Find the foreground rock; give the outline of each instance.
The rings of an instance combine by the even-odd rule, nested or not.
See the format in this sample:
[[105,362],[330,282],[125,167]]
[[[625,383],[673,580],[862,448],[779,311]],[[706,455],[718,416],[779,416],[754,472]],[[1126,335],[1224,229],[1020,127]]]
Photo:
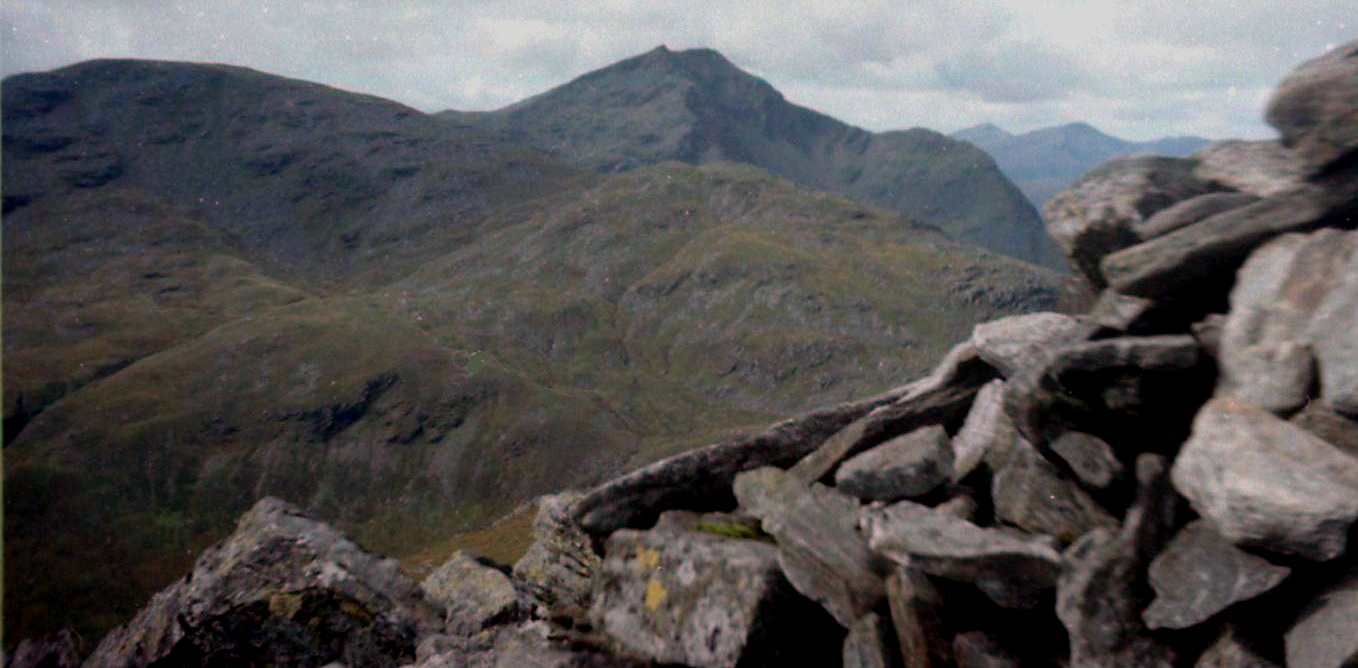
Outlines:
[[1303,64],[1291,73],[1279,86],[1268,106],[1266,118],[1282,134],[1282,143],[1293,151],[1300,163],[1311,173],[1321,173],[1349,158],[1358,148],[1358,127],[1353,100],[1358,98],[1358,40],[1341,46]]
[[899,647],[889,624],[876,613],[869,613],[852,624],[844,643],[843,656],[843,668],[900,668],[901,656]]
[[587,607],[592,587],[591,579],[600,564],[600,559],[594,551],[589,538],[574,521],[572,516],[574,505],[583,497],[579,493],[569,492],[539,498],[537,511],[532,528],[534,541],[513,568],[513,576],[524,584],[540,599],[550,605],[563,605],[581,608]]
[[1174,487],[1232,543],[1315,560],[1329,560],[1345,552],[1347,531],[1358,517],[1358,462],[1319,438],[1271,414],[1241,403],[1216,399],[1204,406],[1193,425],[1193,432],[1173,466]]
[[859,504],[849,496],[818,484],[809,487],[787,472],[769,467],[744,473],[737,477],[734,490],[743,511],[760,519],[762,528],[777,540],[779,562],[788,579],[799,592],[821,604],[846,628],[875,607],[885,597],[884,585],[866,541],[857,531]]
[[1286,635],[1286,655],[1288,668],[1348,668],[1358,663],[1358,611],[1358,568],[1354,568],[1346,577],[1317,596],[1314,603],[1304,611],[1300,620]]
[[465,552],[459,551],[427,577],[421,584],[427,600],[442,609],[444,617],[444,628],[448,633],[471,635],[490,627],[527,618],[533,611],[536,602],[515,584],[507,574]]
[[1067,477],[1025,440],[1019,439],[993,477],[992,492],[996,516],[1029,531],[1052,536],[1067,544],[1095,528],[1113,528],[1117,521],[1074,481]]
[[1358,331],[1358,233],[1349,233],[1341,244],[1354,249],[1349,255],[1340,277],[1316,310],[1305,336],[1313,349],[1318,363],[1324,403],[1332,409],[1358,419],[1358,337],[1353,334]]
[[888,441],[848,460],[840,467],[835,476],[836,488],[866,501],[889,501],[926,495],[950,478],[953,471],[953,451],[947,433],[942,427],[936,425],[919,429]]
[[1201,654],[1193,668],[1280,668],[1278,665],[1264,658],[1252,647],[1248,644],[1247,640],[1236,626],[1228,626],[1221,633],[1213,644]]
[[1256,141],[1227,140],[1213,143],[1198,150],[1191,157],[1199,162],[1194,172],[1196,177],[1254,197],[1268,197],[1288,191],[1301,184],[1304,174],[1293,153],[1276,141]]
[[1061,567],[1060,556],[1049,542],[1038,539],[1022,539],[1002,531],[978,527],[970,523],[905,500],[886,508],[865,511],[863,524],[873,550],[903,565],[907,565],[935,576],[972,583],[1003,607],[1028,608],[1036,605],[1042,592],[1054,586]]
[[76,635],[69,629],[64,629],[45,638],[23,639],[11,653],[3,659],[5,668],[76,668],[80,665],[79,644]]
[[1052,351],[1062,345],[1076,342],[1085,338],[1089,331],[1087,326],[1069,315],[1054,313],[1034,313],[1003,318],[978,325],[974,328],[970,340],[971,345],[982,359],[993,367],[1005,378],[1011,378],[1026,369],[1042,367]]
[[84,665],[93,668],[119,668],[159,665],[192,666],[245,665],[324,665],[332,661],[354,666],[396,666],[413,661],[418,635],[441,628],[439,614],[424,600],[418,587],[399,572],[397,562],[367,553],[335,530],[282,501],[267,497],[243,516],[231,538],[205,551],[189,576],[157,594],[132,622],[111,632]]
[[1288,576],[1290,569],[1272,564],[1266,560],[1238,549],[1220,537],[1208,523],[1200,519],[1182,529],[1151,564],[1149,571],[1150,583],[1156,592],[1156,599],[1142,615],[1150,629],[1168,628],[1183,629],[1202,623],[1233,604],[1250,599],[1274,588]]
[[724,667],[766,665],[831,665],[840,660],[842,629],[814,604],[798,595],[782,575],[775,547],[759,541],[721,538],[694,532],[642,532],[621,529],[608,539],[604,564],[595,585],[593,623],[621,645],[625,651],[643,659],[701,667]]

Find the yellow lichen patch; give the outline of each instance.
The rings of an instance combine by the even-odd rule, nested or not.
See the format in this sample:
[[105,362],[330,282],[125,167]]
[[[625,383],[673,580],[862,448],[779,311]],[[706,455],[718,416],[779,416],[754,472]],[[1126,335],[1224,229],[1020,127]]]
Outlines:
[[661,555],[660,551],[640,546],[637,550],[637,559],[645,568],[652,569],[658,567],[661,559]]
[[298,612],[302,604],[302,595],[294,593],[277,593],[270,597],[268,603],[270,612],[273,616],[290,619]]
[[648,582],[645,594],[644,603],[646,608],[651,611],[657,611],[664,602],[668,594],[667,590],[661,583],[658,578],[652,577]]

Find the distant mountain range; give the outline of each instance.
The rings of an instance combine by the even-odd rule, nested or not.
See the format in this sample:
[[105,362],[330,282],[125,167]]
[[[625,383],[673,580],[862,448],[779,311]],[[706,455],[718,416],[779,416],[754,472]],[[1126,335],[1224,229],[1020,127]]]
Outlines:
[[1062,190],[1079,175],[1114,157],[1137,154],[1150,154],[1183,158],[1212,141],[1194,136],[1173,137],[1144,142],[1127,141],[1106,134],[1086,123],[1079,122],[1036,130],[1016,135],[988,123],[951,133],[952,138],[970,143],[990,154],[1006,176],[1014,182],[1039,210],[1047,200]]
[[901,212],[939,228],[953,238],[1048,267],[1065,268],[1064,258],[1045,233],[1038,213],[986,155],[967,144],[923,128],[874,134],[789,102],[764,80],[742,71],[716,51],[705,49],[674,51],[662,47],[581,76],[561,86],[497,111],[486,113],[444,112],[438,116],[459,123],[493,130],[511,141],[528,144],[589,168],[611,174],[669,160],[697,164],[731,160],[759,167],[809,188],[845,194],[868,205]]
[[[186,569],[200,548],[225,535],[240,512],[266,493],[308,506],[379,550],[403,556],[488,522],[540,493],[591,483],[659,457],[814,406],[882,391],[920,373],[976,322],[1008,313],[1061,308],[1066,280],[1045,269],[947,238],[940,227],[999,226],[992,239],[1031,239],[1032,209],[980,150],[927,131],[872,135],[791,105],[711,52],[654,52],[482,120],[503,130],[430,116],[393,102],[236,67],[106,59],[5,79],[3,86],[3,297],[6,637],[16,639],[72,624],[90,641]],[[743,156],[896,201],[893,212],[804,187],[757,167],[714,160]],[[558,134],[600,148],[586,170],[516,142]],[[645,87],[628,107],[607,93]],[[593,100],[576,96],[581,82],[602,86]],[[604,139],[623,126],[631,131],[604,150]],[[484,369],[468,370],[475,351],[489,360]]]

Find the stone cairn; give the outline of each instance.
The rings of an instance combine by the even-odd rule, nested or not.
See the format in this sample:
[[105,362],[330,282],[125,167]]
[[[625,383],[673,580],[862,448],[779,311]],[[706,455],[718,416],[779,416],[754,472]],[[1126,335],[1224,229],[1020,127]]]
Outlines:
[[[1358,663],[1358,239],[1358,61],[1358,41],[1302,65],[1281,84],[1266,112],[1281,142],[1219,142],[1186,159],[1135,157],[1112,160],[1085,175],[1046,207],[1050,231],[1100,297],[1088,315],[1032,314],[982,324],[928,376],[886,394],[792,418],[758,434],[677,455],[592,489],[540,499],[533,547],[512,569],[459,553],[420,584],[294,507],[266,498],[243,518],[235,535],[203,554],[192,574],[157,595],[133,622],[105,637],[84,666],[586,666],[1105,667],[1172,666],[1337,668]],[[20,646],[12,665],[75,665],[70,633]]]

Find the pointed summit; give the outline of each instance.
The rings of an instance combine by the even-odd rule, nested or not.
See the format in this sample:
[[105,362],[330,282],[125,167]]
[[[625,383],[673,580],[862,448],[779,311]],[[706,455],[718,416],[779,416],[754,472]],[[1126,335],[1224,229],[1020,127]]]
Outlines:
[[804,186],[846,194],[872,206],[900,211],[920,221],[939,226],[958,239],[982,245],[1002,253],[1049,266],[1062,266],[1059,254],[1047,238],[1036,212],[986,155],[971,146],[922,129],[876,135],[788,101],[769,83],[743,70],[715,50],[702,48],[675,51],[664,45],[584,75],[554,89],[487,115],[482,122],[513,140],[523,142],[600,171],[617,172],[670,160],[698,164],[721,161],[741,162],[766,169]]

